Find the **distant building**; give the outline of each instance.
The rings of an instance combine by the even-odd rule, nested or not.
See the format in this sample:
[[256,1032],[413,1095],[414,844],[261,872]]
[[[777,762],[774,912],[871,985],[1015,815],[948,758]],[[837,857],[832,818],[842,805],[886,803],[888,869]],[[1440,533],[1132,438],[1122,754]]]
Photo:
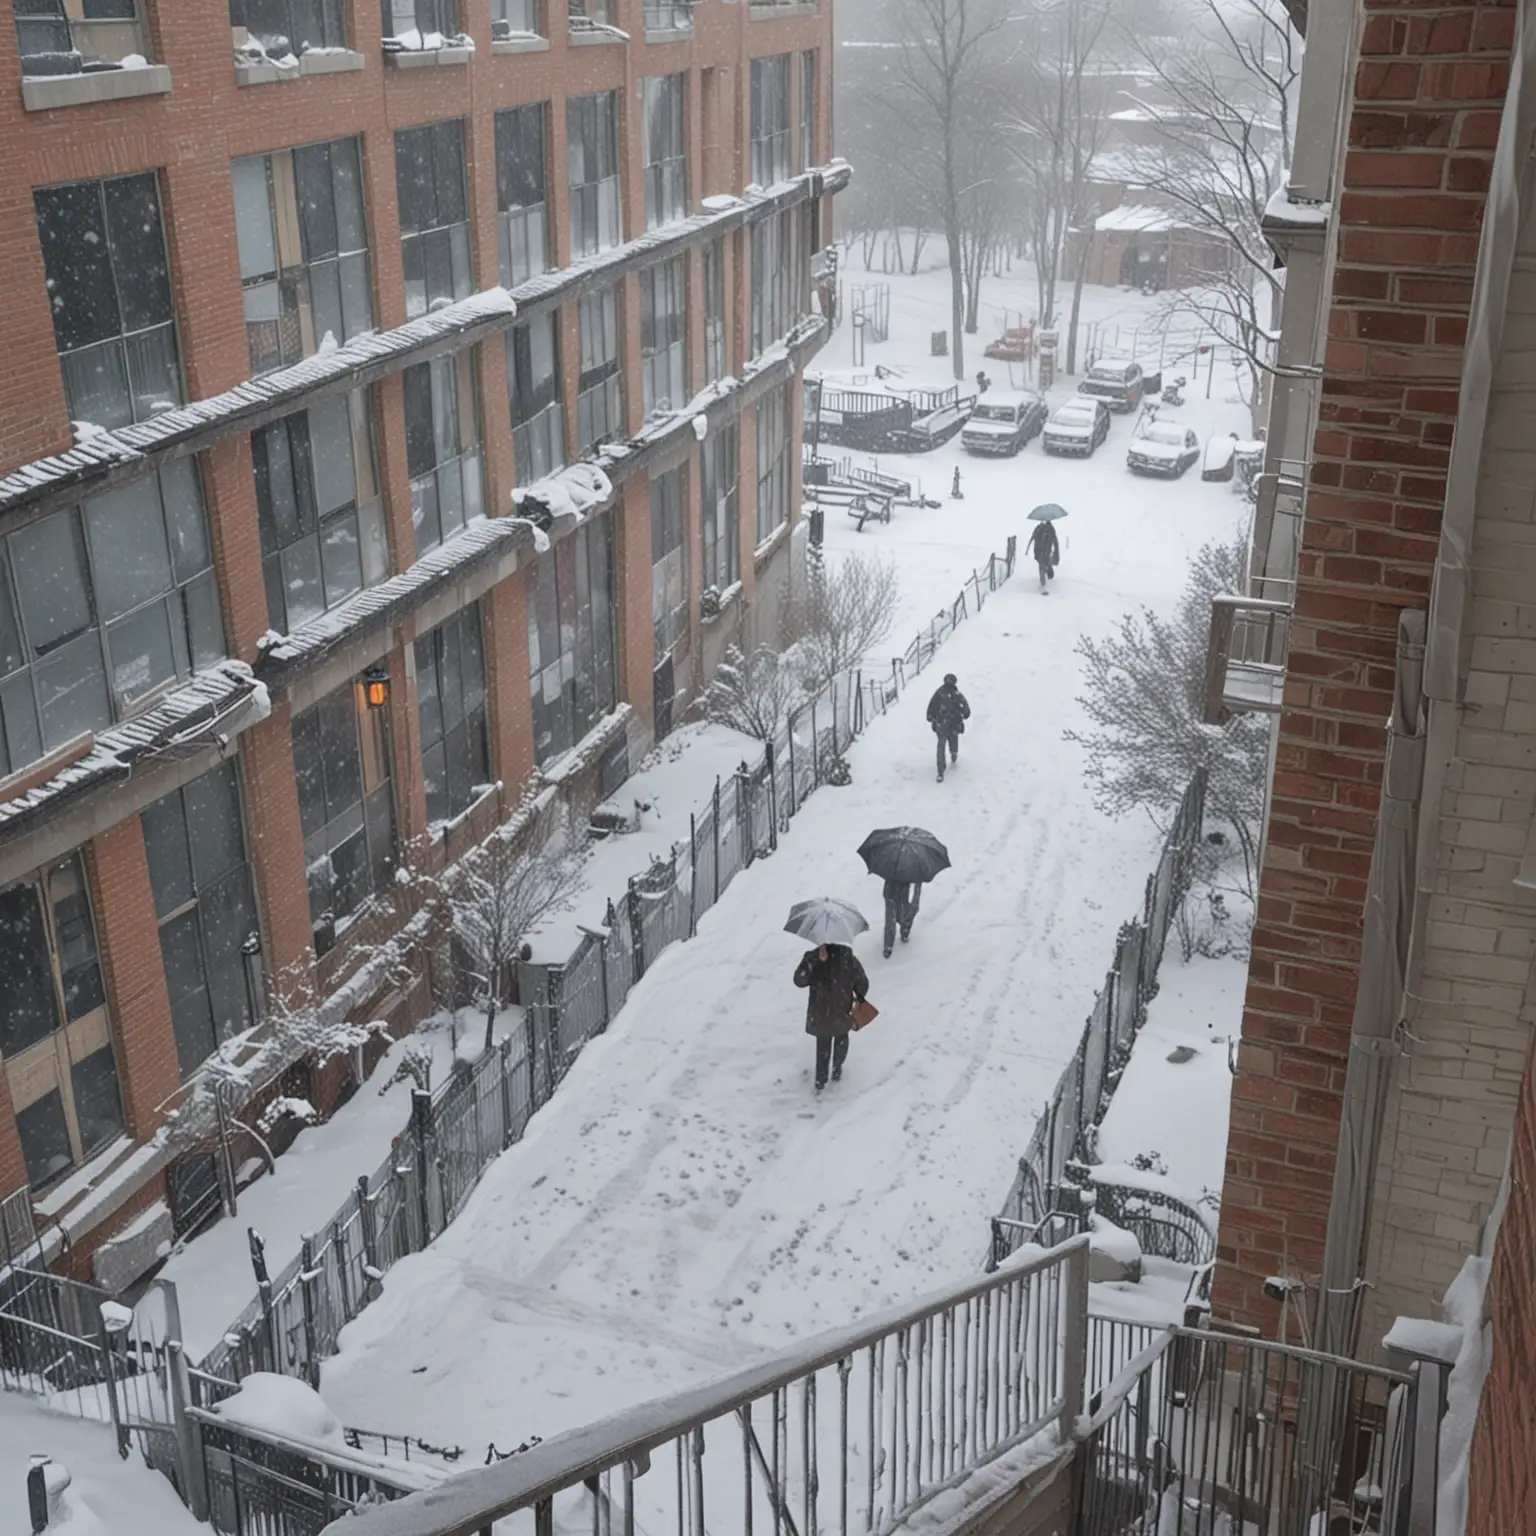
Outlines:
[[[772,642],[780,593],[804,556],[799,500],[802,369],[826,336],[811,287],[812,256],[831,241],[830,100],[831,4],[404,0],[352,7],[230,1],[228,24],[209,7],[131,0],[127,4],[6,7],[13,45],[0,50],[0,231],[5,253],[0,442],[0,1242],[122,1286],[217,1202],[207,1146],[174,1151],[155,1137],[222,1043],[260,1026],[271,990],[296,969],[328,996],[410,913],[391,893],[400,863],[437,872],[491,831],[537,774],[584,814],[688,708],[731,638],[753,625]],[[430,1007],[424,954],[409,985],[355,996],[352,1016],[406,1029]],[[338,1082],[292,1062],[283,1089],[331,1105]]]

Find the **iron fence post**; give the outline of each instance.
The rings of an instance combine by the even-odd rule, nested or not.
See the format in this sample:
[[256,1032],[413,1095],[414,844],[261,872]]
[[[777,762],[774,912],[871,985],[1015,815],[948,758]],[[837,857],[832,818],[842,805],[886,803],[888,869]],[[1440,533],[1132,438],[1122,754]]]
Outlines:
[[433,1235],[431,1229],[429,1180],[430,1174],[430,1151],[433,1111],[432,1097],[429,1091],[415,1088],[412,1093],[412,1109],[411,1126],[417,1177],[417,1197],[423,1250],[430,1244]]
[[778,803],[775,743],[771,739],[765,743],[765,762],[767,769],[769,796],[769,847],[771,853],[777,851],[778,841]]
[[498,1052],[499,1092],[502,1116],[502,1151],[513,1144],[513,1132],[511,1090],[511,1074],[512,1066],[510,1058],[511,1034],[499,1041]]
[[789,761],[790,805],[791,818],[798,813],[799,806],[797,768],[795,754],[795,737],[798,711],[789,717],[787,732],[787,749]]
[[110,1417],[120,1458],[127,1460],[129,1453],[129,1435],[122,1422],[118,1397],[112,1333],[107,1326],[106,1320],[98,1308],[96,1318],[98,1342],[102,1355],[103,1372],[106,1380]]
[[186,1412],[190,1398],[190,1382],[183,1344],[178,1337],[166,1342],[168,1391],[176,1436],[178,1468],[184,1497],[195,1519],[206,1522],[209,1518],[206,1483],[203,1475],[199,1425]]
[[608,946],[611,933],[611,928],[602,934],[598,942],[601,983],[602,1017],[598,1033],[605,1033],[611,1022],[611,1004],[608,962]]
[[314,1291],[314,1240],[312,1234],[301,1237],[300,1279],[305,1357],[303,1374],[312,1387],[318,1387],[319,1376]]
[[375,1214],[369,1192],[369,1178],[366,1174],[359,1177],[356,1188],[364,1257],[364,1295],[370,1300],[375,1298],[378,1286],[374,1276],[379,1270],[377,1238]]
[[337,1285],[340,1296],[342,1318],[343,1322],[350,1321],[352,1316],[346,1245],[346,1227],[338,1217],[331,1224],[331,1247],[336,1256]]
[[271,1281],[266,1262],[263,1239],[253,1226],[248,1231],[248,1240],[262,1312],[268,1355],[268,1366],[273,1372],[281,1374],[281,1356],[279,1351]]
[[688,937],[696,936],[697,912],[696,892],[697,880],[697,837],[696,814],[690,811],[690,876]]
[[634,975],[636,980],[643,976],[646,967],[641,899],[637,893],[632,880],[627,895],[627,903],[633,961]]
[[713,796],[713,823],[712,836],[714,851],[713,870],[714,901],[718,903],[720,896],[720,781],[718,774],[715,781]]
[[1062,1321],[1063,1356],[1063,1399],[1060,1421],[1060,1435],[1063,1442],[1071,1441],[1076,1418],[1083,1410],[1088,1327],[1089,1268],[1089,1244],[1081,1240],[1066,1256],[1064,1279],[1060,1295],[1064,1313]]
[[546,1015],[546,1047],[548,1054],[551,1093],[563,1074],[559,1069],[564,1054],[560,1047],[560,1024],[561,994],[564,972],[562,967],[551,967],[548,972],[548,1005]]
[[820,788],[820,769],[821,765],[820,752],[819,729],[817,715],[817,701],[813,698],[810,708],[811,712],[813,760],[813,788]]

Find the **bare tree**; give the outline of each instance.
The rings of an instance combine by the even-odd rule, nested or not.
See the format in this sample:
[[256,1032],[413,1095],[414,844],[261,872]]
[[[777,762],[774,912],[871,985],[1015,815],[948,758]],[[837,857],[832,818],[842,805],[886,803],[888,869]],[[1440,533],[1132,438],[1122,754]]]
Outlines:
[[455,936],[476,965],[486,1012],[485,1050],[493,1048],[496,1015],[503,1004],[508,968],[518,957],[526,936],[546,917],[569,907],[582,889],[585,845],[570,838],[548,800],[541,800],[530,786],[516,813],[478,848],[467,854],[443,879]]
[[765,742],[774,740],[796,702],[803,696],[803,689],[791,667],[779,653],[762,645],[745,654],[736,644],[729,647],[704,697],[704,711],[709,720]]
[[1242,590],[1246,572],[1246,540],[1206,543],[1195,556],[1186,589],[1171,620],[1146,609],[1123,617],[1114,631],[1103,639],[1082,638],[1077,648],[1084,661],[1085,693],[1078,699],[1095,729],[1064,733],[1087,749],[1086,771],[1100,809],[1114,817],[1144,809],[1158,822],[1171,815],[1198,767],[1208,769],[1207,810],[1231,827],[1244,859],[1245,890],[1253,896],[1267,776],[1270,726],[1267,716],[1243,713],[1219,728],[1202,722],[1210,599],[1217,594]]
[[1283,289],[1261,222],[1270,198],[1284,187],[1290,162],[1295,97],[1301,64],[1301,42],[1283,0],[1199,0],[1193,9],[1195,41],[1136,38],[1135,45],[1161,100],[1142,104],[1156,124],[1159,142],[1131,154],[1137,179],[1156,190],[1187,228],[1204,236],[1213,256],[1190,273],[1196,284],[1168,294],[1167,310],[1192,313],[1245,360],[1250,401],[1260,401]]
[[896,565],[871,555],[852,555],[834,564],[814,566],[792,618],[792,632],[797,639],[793,658],[808,691],[819,690],[845,671],[860,665],[871,650],[887,638],[894,623],[900,588]]
[[888,121],[910,135],[911,155],[907,171],[925,186],[948,243],[951,278],[951,347],[955,379],[966,378],[963,336],[966,326],[966,253],[969,215],[977,206],[974,194],[992,179],[991,159],[997,143],[996,125],[990,114],[990,81],[996,78],[1007,15],[1002,0],[899,0],[899,43],[902,61],[896,98],[885,103]]

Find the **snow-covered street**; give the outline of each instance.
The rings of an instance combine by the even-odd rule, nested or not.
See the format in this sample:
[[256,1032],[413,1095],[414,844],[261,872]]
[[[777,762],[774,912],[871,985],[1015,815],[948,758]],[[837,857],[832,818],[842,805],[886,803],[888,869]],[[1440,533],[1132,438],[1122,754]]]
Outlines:
[[[1120,925],[1138,906],[1159,837],[1148,822],[1110,823],[1095,810],[1064,728],[1078,720],[1076,642],[1140,603],[1172,607],[1194,548],[1237,527],[1241,507],[1222,485],[1134,480],[1124,466],[1129,424],[1118,417],[1107,446],[1089,463],[1045,460],[1037,442],[1015,461],[961,461],[958,445],[901,465],[936,495],[960,461],[967,500],[900,514],[890,528],[830,535],[834,549],[869,545],[898,559],[914,629],[1008,533],[1026,537],[1028,508],[1050,498],[1069,507],[1062,571],[1048,600],[1039,596],[1029,564],[947,643],[938,666],[852,749],[853,786],[821,790],[794,821],[777,854],[737,879],[691,942],[674,946],[646,975],[608,1035],[591,1043],[523,1141],[492,1166],[466,1210],[429,1252],[406,1259],[387,1274],[381,1299],[343,1333],[341,1356],[325,1365],[322,1392],[343,1423],[483,1448],[572,1428],[976,1269],[987,1244],[987,1222],[1089,1010]],[[876,931],[858,945],[882,1017],[854,1042],[844,1081],[814,1097],[803,997],[789,982],[801,947],[780,929],[792,901],[824,894],[852,898],[877,925],[880,890],[853,852],[869,828],[896,823],[926,825],[948,844],[954,867],[928,889],[911,943],[883,961]],[[925,701],[944,671],[955,671],[975,711],[955,774],[937,785]],[[1243,431],[1245,410],[1211,405],[1201,427]]]

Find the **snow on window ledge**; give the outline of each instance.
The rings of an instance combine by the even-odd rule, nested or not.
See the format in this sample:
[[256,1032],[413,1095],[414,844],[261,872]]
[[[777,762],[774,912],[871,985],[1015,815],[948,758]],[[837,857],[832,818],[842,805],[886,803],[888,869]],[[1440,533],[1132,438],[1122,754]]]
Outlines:
[[548,51],[551,45],[548,37],[530,33],[522,33],[500,38],[493,38],[491,48],[493,55],[510,55]]
[[167,66],[143,61],[137,64],[79,74],[22,78],[23,107],[29,111],[41,111],[165,93],[171,91],[171,72]]
[[277,57],[238,52],[235,61],[236,82],[239,87],[290,81],[313,76],[362,70],[366,63],[361,52],[345,48],[310,49],[300,55],[285,54]]
[[771,560],[788,538],[791,526],[790,522],[784,521],[756,546],[754,553],[754,565],[759,567]]
[[473,57],[476,48],[473,40],[466,32],[447,36],[438,32],[422,33],[414,28],[382,40],[387,65],[398,68],[466,65]]
[[593,726],[580,741],[563,754],[538,769],[539,777],[546,785],[555,786],[563,784],[593,765],[607,747],[627,730],[633,710],[629,702],[620,702]]

